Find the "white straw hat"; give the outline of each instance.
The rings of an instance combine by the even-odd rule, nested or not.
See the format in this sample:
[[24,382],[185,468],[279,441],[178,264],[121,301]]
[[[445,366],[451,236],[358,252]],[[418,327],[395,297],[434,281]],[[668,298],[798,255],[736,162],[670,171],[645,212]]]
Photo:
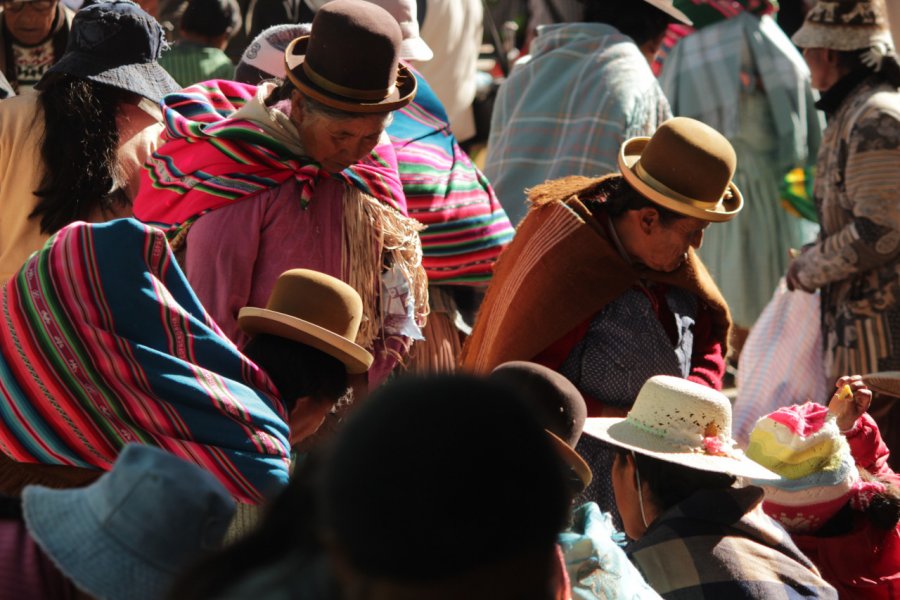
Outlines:
[[778,480],[779,476],[744,456],[731,436],[731,406],[727,397],[715,390],[681,378],[661,375],[653,377],[644,384],[626,418],[590,418],[586,420],[583,432],[616,446],[666,461],[705,471],[709,471],[762,480]]

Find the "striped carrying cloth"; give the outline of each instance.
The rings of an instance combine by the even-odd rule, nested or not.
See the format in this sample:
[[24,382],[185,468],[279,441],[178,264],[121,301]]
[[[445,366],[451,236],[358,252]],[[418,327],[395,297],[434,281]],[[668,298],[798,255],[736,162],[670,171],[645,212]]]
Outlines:
[[[256,95],[257,87],[220,79],[197,84],[165,97],[162,102],[166,125],[161,144],[144,165],[140,191],[134,202],[134,215],[140,220],[163,228],[171,240],[175,240],[200,216],[210,211],[280,184],[293,177],[302,184],[301,204],[311,200],[317,178],[329,176],[307,157],[298,156],[251,120],[230,117]],[[396,157],[390,143],[375,148],[367,158],[337,175],[366,193],[406,215],[406,203],[397,171]]]
[[423,264],[431,284],[484,284],[490,280],[493,265],[500,253],[513,237],[514,229],[488,181],[459,146],[450,130],[449,119],[442,105],[423,77],[416,73],[418,85],[415,101],[394,114],[394,120],[387,130],[396,151],[400,177],[405,193],[409,215],[428,227],[420,234],[423,252]]
[[0,329],[0,451],[18,462],[110,469],[123,446],[133,442],[156,446],[203,467],[215,475],[238,500],[254,504],[287,481],[289,461],[288,429],[285,411],[269,378],[226,339],[201,306],[173,257],[163,232],[128,219],[93,225],[77,222],[57,232],[0,290],[3,325]]

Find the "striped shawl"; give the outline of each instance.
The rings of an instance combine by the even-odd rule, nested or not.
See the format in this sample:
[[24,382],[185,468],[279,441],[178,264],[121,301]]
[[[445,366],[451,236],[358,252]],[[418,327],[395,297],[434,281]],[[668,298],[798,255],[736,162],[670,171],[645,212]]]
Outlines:
[[209,470],[238,500],[254,503],[287,482],[289,457],[285,411],[268,377],[224,337],[193,294],[161,231],[128,218],[97,225],[75,223],[59,231],[0,290],[3,325],[0,329],[0,450],[15,461],[108,470],[126,443],[140,443],[157,446]]
[[[307,157],[296,155],[280,142],[267,135],[258,123],[230,116],[255,96],[257,87],[221,79],[197,84],[165,97],[162,102],[166,127],[161,144],[145,164],[140,190],[134,202],[134,215],[140,220],[163,228],[171,240],[178,240],[194,220],[207,212],[281,184],[292,177],[302,184],[300,203],[307,203],[311,200],[317,178],[328,175]],[[390,144],[377,146],[367,158],[335,176],[341,178],[361,191],[406,215],[405,199],[397,171],[396,157]]]
[[493,265],[502,250],[512,238],[514,231],[489,182],[459,146],[451,131],[446,112],[424,78],[417,74],[418,86],[415,101],[394,114],[394,120],[387,130],[396,151],[398,165],[410,216],[428,227],[420,233],[423,255],[423,264],[431,284],[485,284],[491,277]]

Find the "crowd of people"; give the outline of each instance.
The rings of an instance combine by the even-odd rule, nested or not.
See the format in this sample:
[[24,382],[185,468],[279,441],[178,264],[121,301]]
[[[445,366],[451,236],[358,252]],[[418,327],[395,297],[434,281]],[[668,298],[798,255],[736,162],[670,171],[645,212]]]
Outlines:
[[[880,0],[563,0],[85,0],[0,0],[0,599],[524,599],[895,598],[900,591],[900,481],[889,450],[900,432],[892,407],[900,396],[900,66],[891,30],[900,16]],[[802,341],[754,326],[785,297],[814,298],[818,309],[790,317],[814,324],[815,376],[787,362],[768,374],[775,397],[758,397],[733,382],[745,345],[789,357]],[[496,20],[518,14],[521,27],[506,25],[500,41]],[[477,115],[493,102],[489,124]]]

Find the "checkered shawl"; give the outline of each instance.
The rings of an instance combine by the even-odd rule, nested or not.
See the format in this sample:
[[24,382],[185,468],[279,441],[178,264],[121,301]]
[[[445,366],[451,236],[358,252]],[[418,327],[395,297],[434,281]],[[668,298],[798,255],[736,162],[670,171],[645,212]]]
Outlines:
[[822,579],[815,567],[799,550],[784,530],[761,511],[763,491],[754,487],[699,492],[664,513],[653,522],[643,537],[625,550],[653,588],[667,599],[765,599],[838,598],[836,591]]
[[666,59],[660,79],[660,84],[671,103],[674,114],[699,119],[730,138],[738,134],[738,115],[741,86],[742,48],[747,45],[773,115],[780,152],[780,165],[784,171],[814,161],[821,138],[822,123],[814,105],[815,99],[811,88],[809,71],[802,57],[777,24],[768,16],[759,17],[745,12],[736,17],[705,28],[680,40]]
[[492,116],[489,147],[484,171],[513,223],[519,222],[526,210],[524,190],[544,181],[570,175],[599,176],[617,172],[617,156],[621,143],[627,138],[652,134],[660,123],[672,116],[669,105],[646,60],[632,40],[609,25],[594,23],[568,23],[540,28],[529,61],[517,65],[499,91]]

